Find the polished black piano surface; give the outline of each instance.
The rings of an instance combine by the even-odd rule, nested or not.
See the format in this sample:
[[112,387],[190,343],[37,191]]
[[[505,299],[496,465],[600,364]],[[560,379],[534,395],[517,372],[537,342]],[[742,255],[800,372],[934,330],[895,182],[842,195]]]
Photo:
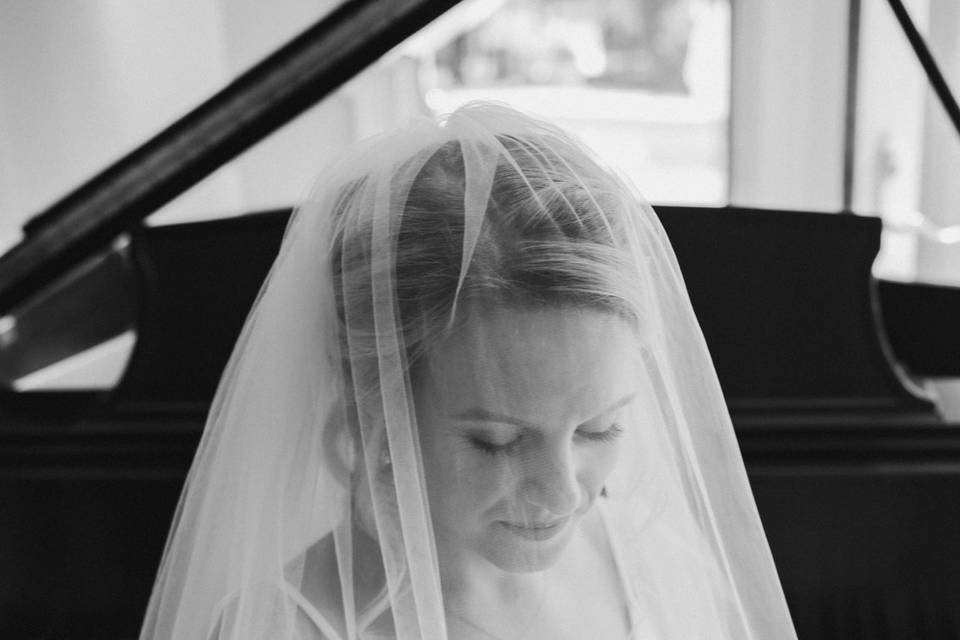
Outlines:
[[[729,404],[755,495],[800,639],[960,637],[960,425],[945,422],[925,390],[924,376],[960,376],[960,336],[949,319],[960,317],[960,289],[877,281],[869,271],[880,242],[880,221],[851,215],[731,208],[657,207],[673,243]],[[115,389],[85,392],[2,392],[0,406],[0,638],[135,638],[169,525],[216,384],[249,307],[279,245],[288,211],[271,211],[224,220],[135,229],[36,295],[6,310],[18,329],[0,348],[0,375],[11,380],[132,327],[138,339],[123,377]]]

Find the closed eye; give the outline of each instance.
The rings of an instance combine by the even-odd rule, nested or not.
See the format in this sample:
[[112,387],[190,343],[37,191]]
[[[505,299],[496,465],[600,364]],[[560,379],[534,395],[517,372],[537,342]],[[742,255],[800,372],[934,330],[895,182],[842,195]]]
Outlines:
[[[483,453],[494,456],[504,456],[513,454],[518,450],[525,436],[521,434],[506,442],[498,442],[472,435],[467,437],[470,446]],[[578,429],[575,433],[575,437],[581,440],[592,443],[607,443],[615,441],[622,435],[623,429],[619,424],[615,423],[603,431],[593,431]]]
[[614,423],[607,429],[603,431],[595,431],[577,430],[576,435],[581,438],[591,442],[598,442],[602,443],[611,442],[617,439],[623,433],[623,429],[619,424]]
[[522,438],[518,437],[507,443],[498,443],[471,436],[468,440],[472,447],[483,453],[491,455],[508,455],[514,452],[518,448]]

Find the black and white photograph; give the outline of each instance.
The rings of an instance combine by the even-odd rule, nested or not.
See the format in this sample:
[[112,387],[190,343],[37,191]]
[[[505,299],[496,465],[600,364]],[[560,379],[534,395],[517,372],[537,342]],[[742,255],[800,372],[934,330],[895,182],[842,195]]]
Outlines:
[[952,640],[960,637],[960,4],[945,0],[0,0],[0,640]]

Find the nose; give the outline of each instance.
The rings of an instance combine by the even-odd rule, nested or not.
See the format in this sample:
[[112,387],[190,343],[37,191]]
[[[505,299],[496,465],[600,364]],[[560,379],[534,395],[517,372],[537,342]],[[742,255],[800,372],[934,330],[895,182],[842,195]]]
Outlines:
[[576,475],[576,467],[573,453],[568,446],[555,450],[543,450],[525,461],[523,492],[524,503],[548,512],[553,516],[565,517],[575,512],[580,502],[580,488]]

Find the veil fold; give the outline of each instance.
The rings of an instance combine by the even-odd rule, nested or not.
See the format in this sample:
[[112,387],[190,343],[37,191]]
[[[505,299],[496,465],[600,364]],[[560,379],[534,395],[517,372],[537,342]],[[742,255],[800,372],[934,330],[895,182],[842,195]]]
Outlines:
[[[630,616],[624,637],[660,639],[789,639],[795,635],[718,382],[670,244],[653,210],[632,185],[565,132],[503,106],[476,102],[438,120],[425,119],[360,144],[323,171],[312,193],[297,210],[221,380],[174,520],[140,636],[141,640],[268,638],[368,639],[533,638],[565,614],[558,604],[579,593],[585,617],[624,607]],[[505,628],[477,611],[494,611],[498,590],[475,583],[502,570],[502,585],[540,584],[533,596],[518,591],[515,623]],[[437,394],[449,400],[481,398],[483,411],[459,407],[450,423],[430,417]],[[588,408],[625,389],[615,422]],[[590,355],[602,353],[624,364],[611,373]],[[537,403],[547,393],[559,403]]]

